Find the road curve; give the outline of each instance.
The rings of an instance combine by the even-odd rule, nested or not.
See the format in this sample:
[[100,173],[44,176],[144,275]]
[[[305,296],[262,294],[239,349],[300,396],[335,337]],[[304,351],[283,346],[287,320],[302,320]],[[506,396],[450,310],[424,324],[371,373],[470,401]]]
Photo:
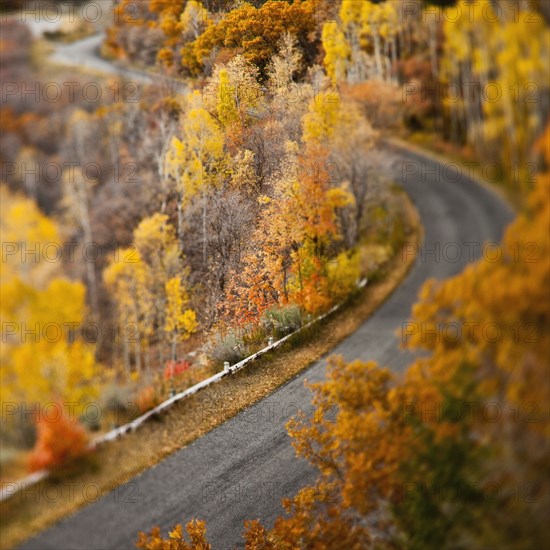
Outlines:
[[[303,460],[296,458],[283,424],[297,409],[308,410],[311,394],[304,387],[304,379],[315,381],[324,378],[325,361],[321,360],[272,394],[198,440],[167,458],[120,488],[25,543],[22,548],[30,550],[133,549],[138,531],[160,525],[164,532],[175,524],[196,517],[207,521],[209,538],[215,550],[227,550],[242,546],[241,536],[243,520],[257,517],[268,526],[281,511],[280,498],[294,495],[299,488],[315,479],[315,471]],[[384,305],[353,334],[333,350],[348,359],[375,360],[397,371],[403,371],[411,358],[406,352],[399,350],[396,332],[409,318],[411,307],[423,282],[430,277],[446,278],[462,271],[470,259],[469,251],[480,248],[468,243],[498,242],[513,216],[511,209],[491,191],[464,176],[453,182],[437,175],[438,163],[409,152],[387,150],[394,159],[395,180],[400,181],[418,208],[425,230],[425,251],[441,249],[441,257],[431,254],[420,255],[407,278]],[[463,253],[455,262],[458,249]],[[444,246],[453,243],[443,254]]]
[[105,33],[101,32],[85,38],[68,44],[56,43],[50,58],[54,63],[75,67],[84,70],[114,76],[139,85],[161,84],[168,85],[175,91],[183,94],[188,92],[188,87],[184,81],[166,75],[152,74],[136,69],[132,69],[116,62],[101,57],[100,50],[105,38]]

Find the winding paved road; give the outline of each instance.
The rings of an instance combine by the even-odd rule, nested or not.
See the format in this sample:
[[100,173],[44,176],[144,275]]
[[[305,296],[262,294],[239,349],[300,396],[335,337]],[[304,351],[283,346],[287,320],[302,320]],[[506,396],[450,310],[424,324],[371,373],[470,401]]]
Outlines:
[[102,32],[72,43],[65,44],[61,43],[56,44],[53,52],[50,57],[52,61],[65,65],[76,66],[83,69],[128,78],[144,84],[148,84],[152,83],[152,78],[146,74],[119,66],[106,59],[100,57],[99,52],[106,35]]
[[52,61],[64,65],[72,66],[89,71],[111,75],[140,85],[157,84],[169,85],[173,89],[179,93],[186,93],[188,88],[184,81],[161,74],[154,75],[135,69],[128,68],[120,63],[113,62],[100,56],[100,49],[106,33],[100,32],[84,39],[71,43],[64,44],[60,43],[55,44],[54,49],[50,57]]
[[[209,538],[215,550],[227,550],[242,546],[241,536],[243,519],[258,518],[269,525],[282,510],[279,499],[284,496],[292,496],[299,488],[315,479],[315,473],[305,461],[296,458],[283,424],[298,408],[308,410],[311,395],[304,387],[304,379],[315,381],[323,378],[326,363],[322,360],[266,398],[190,445],[180,450],[120,488],[27,542],[22,548],[40,550],[113,549],[120,550],[134,548],[137,532],[159,524],[165,531],[177,523],[196,517],[207,520]],[[398,371],[404,370],[411,357],[399,349],[396,332],[409,318],[411,307],[423,282],[430,277],[446,278],[462,271],[474,246],[468,243],[498,242],[512,217],[511,209],[490,190],[464,177],[453,183],[437,175],[439,164],[409,152],[393,150],[393,171],[417,206],[425,229],[425,251],[442,250],[440,259],[433,254],[420,255],[409,275],[386,303],[352,335],[333,350],[348,359],[373,359]],[[456,255],[458,249],[462,257],[457,261],[451,261]],[[443,255],[444,246],[455,242],[459,249],[452,244]]]

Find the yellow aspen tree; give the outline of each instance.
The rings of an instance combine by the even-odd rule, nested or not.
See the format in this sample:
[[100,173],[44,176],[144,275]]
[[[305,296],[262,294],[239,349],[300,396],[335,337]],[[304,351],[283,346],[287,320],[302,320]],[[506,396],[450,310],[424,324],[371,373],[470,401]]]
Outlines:
[[[175,230],[169,222],[166,215],[157,213],[141,221],[134,231],[134,247],[116,253],[116,259],[104,272],[104,279],[112,294],[122,326],[120,331],[125,362],[129,367],[129,343],[134,343],[134,356],[137,371],[141,370],[142,358],[142,345],[146,345],[146,353],[152,341],[158,343],[159,360],[162,365],[164,361],[163,345],[165,338],[164,328],[166,321],[168,298],[166,292],[166,282],[175,277],[182,277],[184,271]],[[147,353],[144,360],[149,363]]]
[[98,382],[92,334],[88,341],[81,336],[80,329],[84,326],[87,314],[85,286],[81,282],[71,281],[64,277],[61,253],[63,249],[62,239],[55,224],[40,212],[32,200],[10,193],[3,185],[0,189],[0,231],[2,239],[2,266],[0,282],[2,298],[0,312],[4,326],[0,352],[2,367],[0,377],[1,401],[44,403],[56,399],[77,403],[77,413],[85,400],[97,396]]
[[268,68],[271,91],[275,94],[282,91],[283,93],[288,90],[292,83],[295,76],[302,68],[303,56],[298,47],[296,36],[286,32],[279,42],[278,47],[279,49],[278,54],[274,55]]
[[239,120],[239,114],[236,101],[236,92],[230,81],[229,75],[226,69],[221,69],[219,72],[218,91],[217,104],[217,111],[218,117],[223,126],[227,127]]
[[336,21],[331,21],[324,24],[322,32],[322,39],[323,47],[325,51],[324,64],[327,74],[331,80],[335,82],[344,80],[346,78],[347,66],[351,51],[344,34]]
[[206,215],[207,211],[206,194],[209,186],[217,185],[225,156],[224,149],[224,134],[218,123],[206,109],[194,107],[183,115],[181,126],[181,139],[174,136],[166,158],[167,173],[175,180],[178,194],[177,198],[178,218],[177,232],[181,248],[184,229],[184,210],[186,205],[199,194],[203,202],[202,209],[203,213],[202,220],[203,259],[206,263]]
[[165,283],[166,301],[166,316],[164,330],[171,342],[171,358],[172,362],[176,362],[176,346],[178,342],[186,339],[197,330],[198,326],[195,311],[187,307],[189,300],[188,293],[183,285],[180,277],[172,277]]
[[205,89],[207,106],[212,113],[216,113],[225,129],[227,143],[239,143],[240,135],[246,126],[255,120],[253,111],[260,106],[263,96],[261,88],[258,82],[259,74],[258,69],[241,55],[237,55],[225,65],[216,66],[212,76],[209,80]]
[[195,40],[199,37],[210,22],[209,12],[199,0],[188,0],[180,17],[179,26],[182,32],[191,40]]
[[303,140],[307,148],[312,148],[326,146],[334,134],[339,122],[342,112],[339,95],[335,92],[320,92],[309,104],[308,111],[304,117],[303,122]]
[[144,346],[144,364],[148,363],[148,349],[154,334],[154,306],[153,295],[150,290],[150,283],[147,268],[138,250],[133,248],[128,248],[117,251],[114,260],[103,272],[103,279],[115,303],[117,318],[117,323],[115,329],[115,339],[122,347],[123,362],[127,372],[131,374],[130,361],[130,351],[133,347],[138,373],[141,368],[142,346]]
[[348,76],[355,81],[362,81],[366,76],[366,69],[361,49],[362,17],[362,8],[365,0],[342,0],[339,13],[346,39],[350,49],[350,59]]

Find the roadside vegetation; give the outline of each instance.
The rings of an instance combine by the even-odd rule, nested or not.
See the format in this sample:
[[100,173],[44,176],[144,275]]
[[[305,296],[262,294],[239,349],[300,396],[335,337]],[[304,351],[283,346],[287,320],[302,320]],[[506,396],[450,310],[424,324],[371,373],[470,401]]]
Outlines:
[[[202,436],[272,392],[331,351],[338,343],[351,334],[392,294],[414,264],[415,255],[400,249],[390,260],[377,266],[376,275],[366,287],[354,293],[343,307],[320,324],[314,326],[306,333],[293,338],[277,351],[266,355],[252,363],[245,369],[205,389],[188,399],[181,401],[162,415],[121,439],[99,447],[92,453],[81,455],[69,466],[66,461],[53,468],[53,476],[33,486],[26,487],[12,498],[0,504],[0,510],[3,519],[0,534],[3,544],[12,547],[89,503],[82,491],[73,491],[71,487],[86,487],[91,484],[105,494],[189,443]],[[402,193],[401,211],[408,243],[420,243],[422,238],[418,217],[413,207]],[[44,494],[53,482],[58,498],[53,502],[33,498],[32,494]],[[121,412],[112,411],[112,418],[120,420]],[[21,470],[11,470],[15,474],[21,475]],[[13,475],[4,479],[18,479]]]
[[[183,96],[163,84],[146,88],[106,77],[98,79],[55,66],[53,72],[43,57],[38,60],[27,26],[13,20],[3,34],[3,76],[14,85],[2,106],[3,144],[2,161],[6,167],[3,189],[3,293],[12,297],[3,303],[2,317],[12,327],[3,342],[2,401],[19,412],[25,403],[77,403],[72,412],[76,432],[82,423],[92,436],[134,418],[174,394],[265,346],[270,339],[284,336],[348,297],[362,278],[376,279],[384,265],[400,250],[405,234],[401,203],[384,157],[377,147],[380,132],[369,123],[359,101],[351,93],[335,88],[321,67],[310,64],[315,40],[306,52],[296,35],[279,30],[274,51],[256,58],[235,52],[226,61],[214,64],[199,88]],[[9,415],[4,427],[5,472],[11,480],[36,442],[36,417],[18,414]],[[88,415],[90,402],[100,407],[101,414]],[[24,329],[38,326],[38,336],[29,337]],[[49,100],[53,91],[61,95],[56,101]],[[23,93],[32,84],[35,94]]]
[[[427,286],[414,313],[420,323],[461,314],[463,307],[481,318],[507,314],[546,330],[544,279],[547,275],[546,207],[549,91],[550,15],[545,2],[512,0],[447,1],[353,0],[120,0],[113,8],[101,53],[112,60],[156,75],[152,86],[55,66],[47,58],[55,43],[75,41],[97,30],[83,20],[63,26],[38,41],[18,19],[2,22],[0,77],[6,83],[1,108],[2,341],[1,345],[2,481],[14,482],[26,473],[49,469],[56,475],[95,476],[103,488],[114,487],[262,397],[331,349],[316,333],[208,392],[234,392],[234,404],[218,419],[196,420],[200,395],[172,410],[166,420],[185,432],[173,441],[146,426],[139,446],[134,437],[91,452],[87,443],[97,435],[131,420],[173,395],[251,354],[343,302],[338,340],[351,332],[392,290],[410,266],[398,260],[404,242],[419,237],[418,220],[400,189],[382,140],[396,134],[473,166],[472,173],[504,188],[520,215],[504,247],[517,260],[523,258],[521,244],[536,243],[537,265],[503,258],[494,265],[481,264],[449,282]],[[544,421],[542,358],[549,345],[545,334],[530,348],[505,339],[488,348],[475,336],[473,345],[427,345],[432,357],[412,366],[404,381],[377,366],[334,361],[330,381],[315,390],[319,405],[328,397],[340,404],[341,416],[335,427],[300,419],[289,424],[298,452],[320,467],[320,484],[337,497],[334,503],[307,488],[299,494],[271,531],[253,522],[245,528],[249,548],[335,547],[337,539],[350,548],[438,547],[460,530],[461,544],[500,544],[504,537],[542,537],[535,528],[548,488],[534,507],[503,508],[519,520],[507,530],[492,515],[492,509],[476,492],[471,518],[460,503],[450,510],[421,496],[409,502],[398,496],[398,484],[421,474],[434,484],[453,479],[485,482],[488,478],[457,463],[478,460],[487,469],[503,458],[497,478],[509,488],[511,461],[521,462],[508,425],[429,423],[422,417],[400,418],[397,411],[404,404],[466,399],[471,392],[482,404],[497,396],[499,405],[535,403]],[[26,536],[85,503],[62,500],[45,510],[28,503],[10,510],[7,539],[20,542],[25,535],[15,522],[35,516]],[[159,531],[140,538],[142,548],[172,548]],[[189,525],[193,548],[205,548],[203,523]],[[530,426],[522,433],[526,445],[545,449],[539,432]],[[527,461],[513,474],[529,480],[541,471]],[[369,279],[364,304],[358,303],[357,282]],[[53,403],[62,415],[50,424],[43,414]],[[475,537],[468,529],[468,521],[486,518]],[[258,388],[248,396],[238,382],[245,378]],[[118,475],[112,468],[125,452],[126,468]],[[25,0],[9,0],[4,9],[25,8]],[[181,530],[176,530],[173,544],[186,548]],[[518,378],[503,376],[514,359]],[[38,414],[21,414],[29,403],[38,404]],[[355,450],[378,444],[374,455]],[[292,357],[292,367],[283,367],[282,357]]]
[[[550,242],[548,235],[550,178],[548,172],[539,174],[524,211],[508,229],[501,248],[508,251],[497,261],[482,260],[451,280],[426,282],[413,312],[414,327],[425,327],[406,338],[405,348],[428,352],[411,364],[403,379],[373,362],[345,362],[339,357],[330,358],[328,380],[312,386],[314,416],[300,414],[286,424],[297,453],[319,469],[318,481],[284,502],[285,513],[268,529],[252,518],[244,524],[243,538],[246,550],[266,550],[303,548],[398,549],[485,548],[527,549],[548,547],[550,536],[545,519],[550,503],[550,484],[546,470],[550,459],[547,355],[550,349]],[[192,519],[186,526],[188,538],[180,524],[165,538],[158,528],[138,536],[137,547],[144,549],[209,549],[206,522]],[[500,338],[488,338],[482,334],[485,326],[500,327]],[[549,133],[540,143],[550,161]],[[530,258],[527,247],[537,244],[537,258]],[[461,332],[450,334],[444,327],[450,326]],[[524,252],[514,256],[516,243]]]

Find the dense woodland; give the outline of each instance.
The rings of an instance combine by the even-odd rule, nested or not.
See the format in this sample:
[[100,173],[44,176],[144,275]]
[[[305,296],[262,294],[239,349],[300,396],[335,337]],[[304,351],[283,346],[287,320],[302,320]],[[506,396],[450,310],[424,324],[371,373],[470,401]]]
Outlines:
[[[114,413],[137,401],[139,412],[264,346],[270,337],[281,337],[350,296],[362,278],[376,279],[406,239],[402,200],[386,174],[381,140],[388,135],[423,135],[451,154],[498,168],[498,182],[521,212],[505,243],[537,243],[541,261],[534,264],[503,259],[497,264],[480,263],[452,281],[427,285],[413,314],[421,322],[472,317],[536,323],[542,334],[533,347],[513,339],[489,343],[476,335],[474,345],[428,344],[429,357],[414,364],[402,382],[377,365],[334,361],[329,381],[315,390],[318,403],[337,403],[341,412],[336,423],[302,419],[289,425],[299,453],[320,468],[320,491],[308,487],[288,504],[289,515],[268,532],[256,522],[246,525],[248,548],[464,548],[524,539],[526,549],[549,534],[540,532],[550,493],[545,481],[535,505],[502,494],[497,518],[492,504],[476,493],[451,505],[402,498],[403,479],[425,484],[497,481],[505,486],[537,480],[548,457],[545,355],[548,350],[548,156],[550,14],[544,1],[489,0],[448,2],[343,0],[142,0],[119,0],[107,32],[101,55],[154,76],[154,86],[63,69],[44,71],[30,32],[23,23],[2,23],[1,81],[17,83],[17,93],[3,93],[1,128],[2,320],[12,326],[1,347],[3,402],[98,402]],[[522,416],[534,402],[540,422],[530,425],[503,417],[499,423],[431,423],[421,416],[401,416],[403,404],[470,400],[473,391],[477,400],[517,406]],[[15,419],[2,436],[10,447],[33,450],[30,468],[50,467],[68,456],[64,449],[51,450],[52,428]],[[84,448],[89,429],[106,429],[81,416],[80,423],[62,422],[55,426],[76,451]],[[75,98],[64,92],[55,102],[18,91],[50,82],[77,84]],[[158,532],[141,538],[142,548],[188,548],[179,530],[170,544]],[[94,102],[78,92],[92,84],[102,92]],[[22,338],[23,329],[39,325],[39,338]],[[188,525],[197,542],[204,536],[202,523]],[[43,336],[50,323],[58,336]],[[5,9],[26,4],[13,1]]]

